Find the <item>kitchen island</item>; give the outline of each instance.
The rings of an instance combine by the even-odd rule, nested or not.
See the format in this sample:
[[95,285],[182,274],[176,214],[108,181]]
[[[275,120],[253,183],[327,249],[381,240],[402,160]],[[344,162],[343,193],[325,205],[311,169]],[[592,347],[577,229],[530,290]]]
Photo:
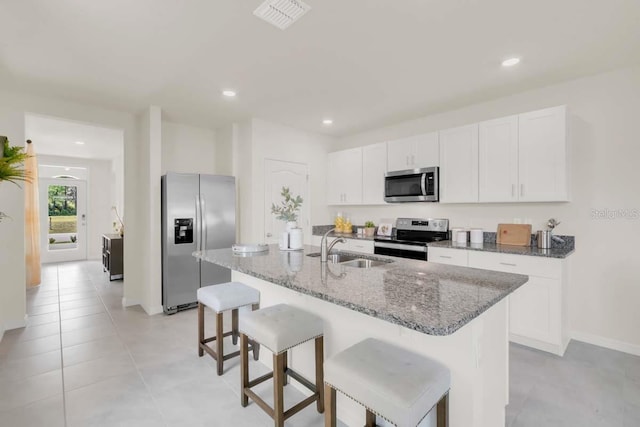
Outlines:
[[[486,427],[504,426],[505,407],[508,402],[508,315],[506,296],[529,280],[526,276],[379,256],[352,255],[379,261],[380,265],[369,268],[356,268],[345,264],[321,263],[319,257],[307,256],[319,252],[319,248],[307,246],[300,252],[282,252],[273,244],[268,252],[245,256],[234,255],[230,248],[193,253],[196,257],[231,269],[233,280],[245,283],[261,291],[261,307],[282,303],[287,303],[317,314],[325,320],[325,359],[366,337],[374,337],[402,346],[440,361],[451,369],[452,381],[450,396],[450,426],[455,427],[471,426]],[[313,346],[304,344],[293,349],[289,362],[297,371],[313,377]],[[362,425],[364,421],[364,410],[344,396],[339,396],[338,417],[349,426]],[[269,367],[271,358],[263,353],[260,359]],[[435,425],[431,415],[421,425]]]

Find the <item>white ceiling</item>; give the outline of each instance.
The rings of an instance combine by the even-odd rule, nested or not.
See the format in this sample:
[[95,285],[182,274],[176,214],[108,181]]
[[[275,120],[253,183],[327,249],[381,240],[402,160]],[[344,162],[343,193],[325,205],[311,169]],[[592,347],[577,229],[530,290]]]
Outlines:
[[[640,0],[528,0],[307,0],[313,9],[284,32],[254,17],[252,12],[263,0],[117,0],[103,1],[65,0],[0,1],[0,85],[130,111],[139,111],[151,104],[160,105],[170,120],[213,128],[233,120],[256,116],[308,130],[343,135],[532,88],[640,62]],[[522,55],[522,64],[511,69],[500,68],[500,61],[511,55]],[[219,92],[226,87],[239,91],[236,100],[223,99]],[[320,124],[323,117],[333,117],[334,125],[329,128]]]
[[[27,114],[25,120],[25,132],[26,138],[32,140],[37,155],[50,155],[79,158],[98,159],[113,159],[123,153],[123,130],[107,128],[49,117]],[[77,140],[85,143],[82,145],[76,144]]]

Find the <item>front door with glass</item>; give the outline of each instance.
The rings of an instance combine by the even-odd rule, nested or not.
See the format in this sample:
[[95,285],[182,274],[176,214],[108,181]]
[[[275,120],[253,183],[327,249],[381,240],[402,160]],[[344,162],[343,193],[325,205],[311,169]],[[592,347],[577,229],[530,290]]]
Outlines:
[[86,182],[69,178],[41,179],[39,184],[41,228],[41,263],[61,262],[87,259],[86,229],[87,225],[86,200]]

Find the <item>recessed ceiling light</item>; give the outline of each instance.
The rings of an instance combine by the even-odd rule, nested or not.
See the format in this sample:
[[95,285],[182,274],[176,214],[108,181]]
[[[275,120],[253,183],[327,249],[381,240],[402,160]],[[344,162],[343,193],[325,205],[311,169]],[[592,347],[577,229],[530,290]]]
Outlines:
[[325,125],[331,125],[333,124],[333,120],[331,119],[325,119],[321,122]]
[[502,66],[505,67],[511,67],[516,65],[521,62],[520,58],[516,57],[512,57],[507,59],[502,62]]
[[75,144],[79,145],[83,145],[86,143],[82,141],[76,141]]
[[225,97],[235,97],[237,95],[235,91],[231,90],[223,90],[222,93]]

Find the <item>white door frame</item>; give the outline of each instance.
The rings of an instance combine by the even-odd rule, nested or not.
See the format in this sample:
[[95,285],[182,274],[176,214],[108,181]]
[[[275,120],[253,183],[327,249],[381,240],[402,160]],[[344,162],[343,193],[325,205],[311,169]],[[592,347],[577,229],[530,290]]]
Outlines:
[[[84,180],[80,180],[64,178],[39,178],[39,184],[40,201],[41,243],[41,264],[50,263],[74,261],[87,259],[87,224],[88,220],[87,213],[87,182]],[[48,197],[48,189],[50,185],[56,185],[77,186],[77,209],[78,225],[76,234],[78,244],[76,248],[49,250]]]

